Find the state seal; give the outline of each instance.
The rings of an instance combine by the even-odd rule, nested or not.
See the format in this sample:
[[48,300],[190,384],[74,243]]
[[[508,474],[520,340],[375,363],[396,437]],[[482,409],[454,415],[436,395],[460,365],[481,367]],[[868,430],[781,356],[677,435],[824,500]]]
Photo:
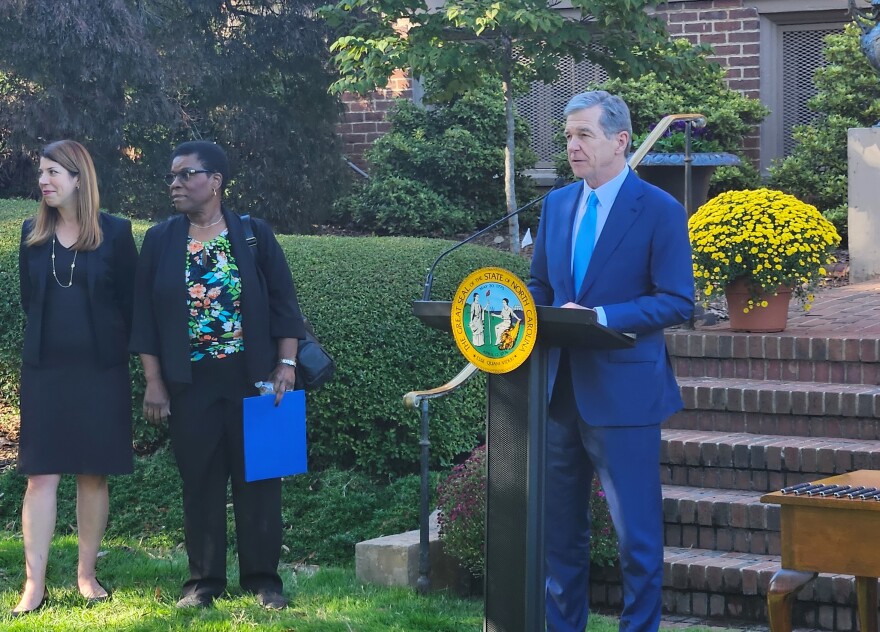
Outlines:
[[454,339],[462,355],[481,370],[497,374],[509,372],[519,367],[531,354],[537,339],[537,313],[534,301],[525,283],[510,271],[502,268],[488,267],[474,271],[460,284],[453,298],[450,317]]

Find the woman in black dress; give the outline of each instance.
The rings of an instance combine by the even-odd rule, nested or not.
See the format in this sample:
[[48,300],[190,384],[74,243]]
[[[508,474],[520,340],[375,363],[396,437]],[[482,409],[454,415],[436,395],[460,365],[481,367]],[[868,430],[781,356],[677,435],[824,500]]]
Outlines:
[[133,280],[137,257],[130,221],[99,212],[99,196],[94,165],[86,149],[76,141],[62,140],[47,145],[40,154],[39,184],[43,197],[37,214],[23,223],[19,257],[21,300],[26,317],[21,372],[21,420],[18,471],[28,477],[22,519],[27,579],[21,600],[12,612],[15,617],[42,607],[48,595],[45,580],[47,558],[55,525],[57,488],[62,474],[77,475],[77,516],[79,559],[76,579],[80,593],[91,602],[107,599],[108,593],[95,576],[96,557],[107,523],[109,502],[107,476],[132,472],[131,396],[127,346],[133,298]]

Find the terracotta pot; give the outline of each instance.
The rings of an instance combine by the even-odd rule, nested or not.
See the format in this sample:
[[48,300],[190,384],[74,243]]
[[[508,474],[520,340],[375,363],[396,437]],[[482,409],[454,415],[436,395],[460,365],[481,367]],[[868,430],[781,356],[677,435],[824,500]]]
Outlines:
[[768,305],[764,307],[754,307],[745,314],[743,310],[748,306],[748,301],[752,297],[750,284],[746,278],[739,278],[725,288],[728,305],[730,328],[733,331],[763,333],[782,332],[787,324],[788,309],[791,297],[791,289],[784,286],[778,287],[775,294],[760,292],[758,302],[767,301]]

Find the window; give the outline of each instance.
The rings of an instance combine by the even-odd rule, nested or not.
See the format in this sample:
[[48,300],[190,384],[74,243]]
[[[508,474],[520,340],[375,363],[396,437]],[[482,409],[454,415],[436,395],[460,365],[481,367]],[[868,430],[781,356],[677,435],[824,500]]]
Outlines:
[[810,123],[817,114],[807,107],[808,100],[817,93],[812,79],[815,71],[826,64],[823,54],[825,36],[840,32],[849,18],[846,10],[837,8],[838,2],[812,2],[813,11],[787,12],[769,12],[778,6],[770,3],[763,7],[767,12],[761,14],[761,49],[760,91],[761,99],[771,112],[761,127],[761,165],[765,170],[776,160],[790,154],[793,148],[792,130],[795,126]]
[[818,68],[828,65],[823,56],[824,39],[827,35],[841,32],[843,27],[819,28],[808,27],[782,27],[782,98],[783,102],[782,121],[782,141],[783,155],[790,155],[794,145],[791,133],[794,126],[810,123],[817,115],[807,105],[808,100],[816,94],[816,89],[813,83],[813,75]]
[[548,84],[538,81],[532,83],[529,94],[517,100],[516,105],[518,114],[528,121],[531,128],[531,147],[538,155],[537,169],[553,169],[554,156],[563,149],[554,143],[554,136],[561,130],[560,125],[564,108],[573,95],[588,90],[589,84],[603,82],[608,76],[605,70],[588,62],[574,63],[572,59],[567,59],[560,65],[560,78],[556,83]]

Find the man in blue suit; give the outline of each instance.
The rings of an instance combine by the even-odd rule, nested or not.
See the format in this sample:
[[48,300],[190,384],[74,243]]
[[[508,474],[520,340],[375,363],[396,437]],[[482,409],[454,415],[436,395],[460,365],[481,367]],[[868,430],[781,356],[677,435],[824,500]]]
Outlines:
[[632,133],[629,109],[621,99],[601,90],[574,96],[565,109],[568,160],[579,181],[550,194],[545,200],[533,257],[529,287],[537,304],[596,310],[599,322],[615,330],[638,335],[634,348],[606,351],[570,347],[551,349],[549,367],[550,404],[547,439],[545,532],[546,612],[548,632],[584,632],[588,619],[590,538],[589,496],[594,472],[600,477],[618,536],[624,600],[620,631],[656,632],[660,624],[663,563],[663,528],[659,457],[661,422],[684,406],[665,347],[664,328],[685,322],[693,312],[694,284],[686,211],[672,196],[643,181],[626,165]]

